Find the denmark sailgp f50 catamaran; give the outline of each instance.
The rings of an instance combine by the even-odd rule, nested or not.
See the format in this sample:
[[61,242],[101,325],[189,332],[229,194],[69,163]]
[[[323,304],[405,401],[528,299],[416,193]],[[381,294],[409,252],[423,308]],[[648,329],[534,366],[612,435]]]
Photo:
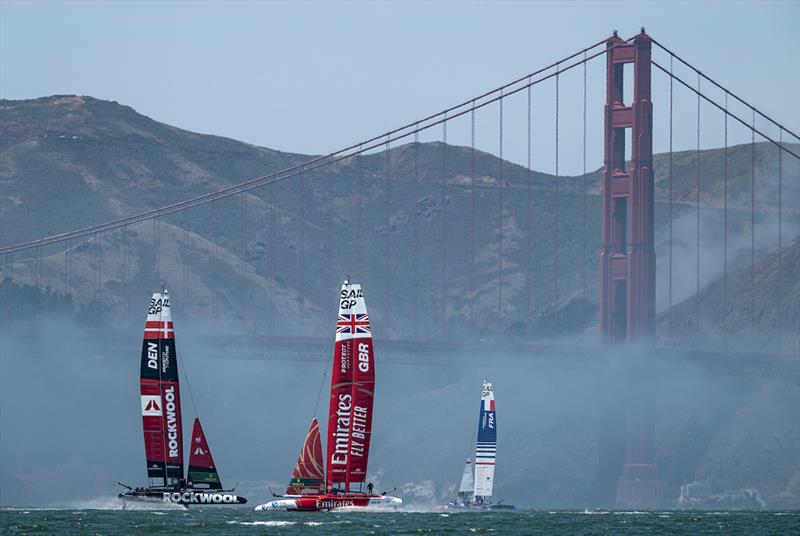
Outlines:
[[162,293],[154,293],[149,304],[141,356],[140,377],[141,407],[149,486],[133,488],[123,485],[128,490],[118,495],[125,502],[173,503],[185,506],[192,504],[243,504],[247,502],[245,498],[235,495],[232,490],[224,490],[219,477],[199,419],[195,418],[192,436],[188,473],[188,482],[184,477],[183,441],[179,377],[173,323],[171,317],[169,295],[165,289]]
[[508,505],[501,502],[493,503],[492,500],[497,440],[497,422],[493,388],[491,383],[484,380],[482,387],[475,458],[474,465],[467,459],[456,499],[448,506],[458,508],[509,509],[513,509],[514,505]]
[[341,289],[331,381],[327,438],[327,472],[324,466],[319,425],[316,418],[312,420],[286,493],[275,497],[273,501],[257,506],[256,511],[280,510],[303,511],[315,511],[354,507],[381,506],[399,506],[402,501],[385,493],[374,494],[370,483],[364,491],[370,446],[375,380],[375,368],[371,329],[361,286],[345,281]]

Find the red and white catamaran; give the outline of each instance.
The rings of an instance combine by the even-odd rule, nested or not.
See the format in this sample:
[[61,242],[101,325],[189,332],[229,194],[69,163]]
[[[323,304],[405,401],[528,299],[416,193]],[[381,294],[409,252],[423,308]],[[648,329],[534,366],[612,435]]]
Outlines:
[[373,494],[371,484],[365,488],[371,434],[375,378],[375,367],[371,329],[361,286],[345,281],[341,289],[331,381],[327,438],[327,471],[325,471],[319,427],[316,417],[312,420],[286,493],[275,497],[273,501],[257,506],[256,511],[280,510],[303,511],[316,511],[355,507],[389,506],[396,507],[402,504],[402,500],[383,493]]
[[194,420],[188,471],[188,479],[184,478],[184,464],[180,385],[173,323],[171,317],[169,295],[165,288],[162,293],[154,293],[149,304],[141,356],[140,376],[141,408],[149,486],[133,488],[122,484],[128,490],[118,495],[124,501],[157,503],[194,504],[245,504],[247,500],[223,488],[199,419]]

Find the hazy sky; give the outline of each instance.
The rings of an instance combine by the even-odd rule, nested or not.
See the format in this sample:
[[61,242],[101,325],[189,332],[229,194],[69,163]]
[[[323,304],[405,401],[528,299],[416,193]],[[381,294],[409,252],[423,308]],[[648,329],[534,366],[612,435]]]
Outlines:
[[[800,2],[511,2],[507,3],[417,2],[372,3],[360,2],[157,2],[24,2],[0,1],[0,96],[14,100],[56,94],[82,94],[118,101],[158,120],[193,131],[221,135],[272,148],[305,153],[324,153],[411,121],[517,77],[601,39],[617,28],[623,36],[632,36],[643,24],[651,35],[797,132],[800,128]],[[582,162],[572,156],[582,143],[582,72],[576,70],[561,80],[562,173],[579,173]],[[553,86],[534,89],[534,169],[553,170]],[[595,61],[589,72],[589,169],[601,164],[601,117],[604,94],[602,62]],[[505,157],[524,163],[527,151],[524,96],[508,103],[505,112]],[[696,99],[676,89],[676,147],[695,147]],[[656,151],[666,149],[667,79],[655,72]],[[497,153],[497,111],[488,109],[478,117],[478,147]],[[702,146],[722,146],[720,115],[703,105]],[[469,143],[467,122],[448,130],[451,143]],[[731,142],[749,141],[749,133],[732,129]],[[440,130],[422,139],[440,138]]]

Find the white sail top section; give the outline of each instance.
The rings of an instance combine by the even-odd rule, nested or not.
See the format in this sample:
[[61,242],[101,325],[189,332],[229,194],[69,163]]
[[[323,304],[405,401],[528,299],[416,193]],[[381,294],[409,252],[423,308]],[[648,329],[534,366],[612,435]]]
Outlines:
[[473,490],[473,473],[472,464],[469,458],[467,458],[464,470],[460,484],[458,492],[459,496],[463,494],[472,494]]
[[161,292],[154,292],[148,306],[147,320],[145,326],[145,338],[174,338],[174,331],[171,316],[170,298],[167,290],[165,289]]
[[336,341],[355,339],[372,338],[371,330],[363,293],[361,285],[357,284],[351,284],[346,280],[342,286],[340,297],[340,303],[337,324],[336,337]]

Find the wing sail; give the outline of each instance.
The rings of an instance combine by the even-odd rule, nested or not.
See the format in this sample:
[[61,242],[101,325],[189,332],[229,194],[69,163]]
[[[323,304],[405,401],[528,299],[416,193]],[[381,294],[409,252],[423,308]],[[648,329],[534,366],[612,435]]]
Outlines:
[[184,470],[179,382],[173,323],[171,319],[169,294],[164,289],[163,293],[154,293],[149,303],[141,356],[140,381],[141,407],[148,474],[149,478],[163,480],[163,486],[177,486],[183,478]]
[[474,497],[488,497],[492,496],[496,453],[497,426],[493,388],[490,382],[484,380],[482,388],[475,461]]
[[327,480],[330,485],[343,483],[346,490],[350,490],[350,484],[364,482],[366,478],[371,434],[375,377],[375,368],[371,330],[363,293],[360,285],[345,282],[341,290],[335,342],[329,411],[327,456]]

